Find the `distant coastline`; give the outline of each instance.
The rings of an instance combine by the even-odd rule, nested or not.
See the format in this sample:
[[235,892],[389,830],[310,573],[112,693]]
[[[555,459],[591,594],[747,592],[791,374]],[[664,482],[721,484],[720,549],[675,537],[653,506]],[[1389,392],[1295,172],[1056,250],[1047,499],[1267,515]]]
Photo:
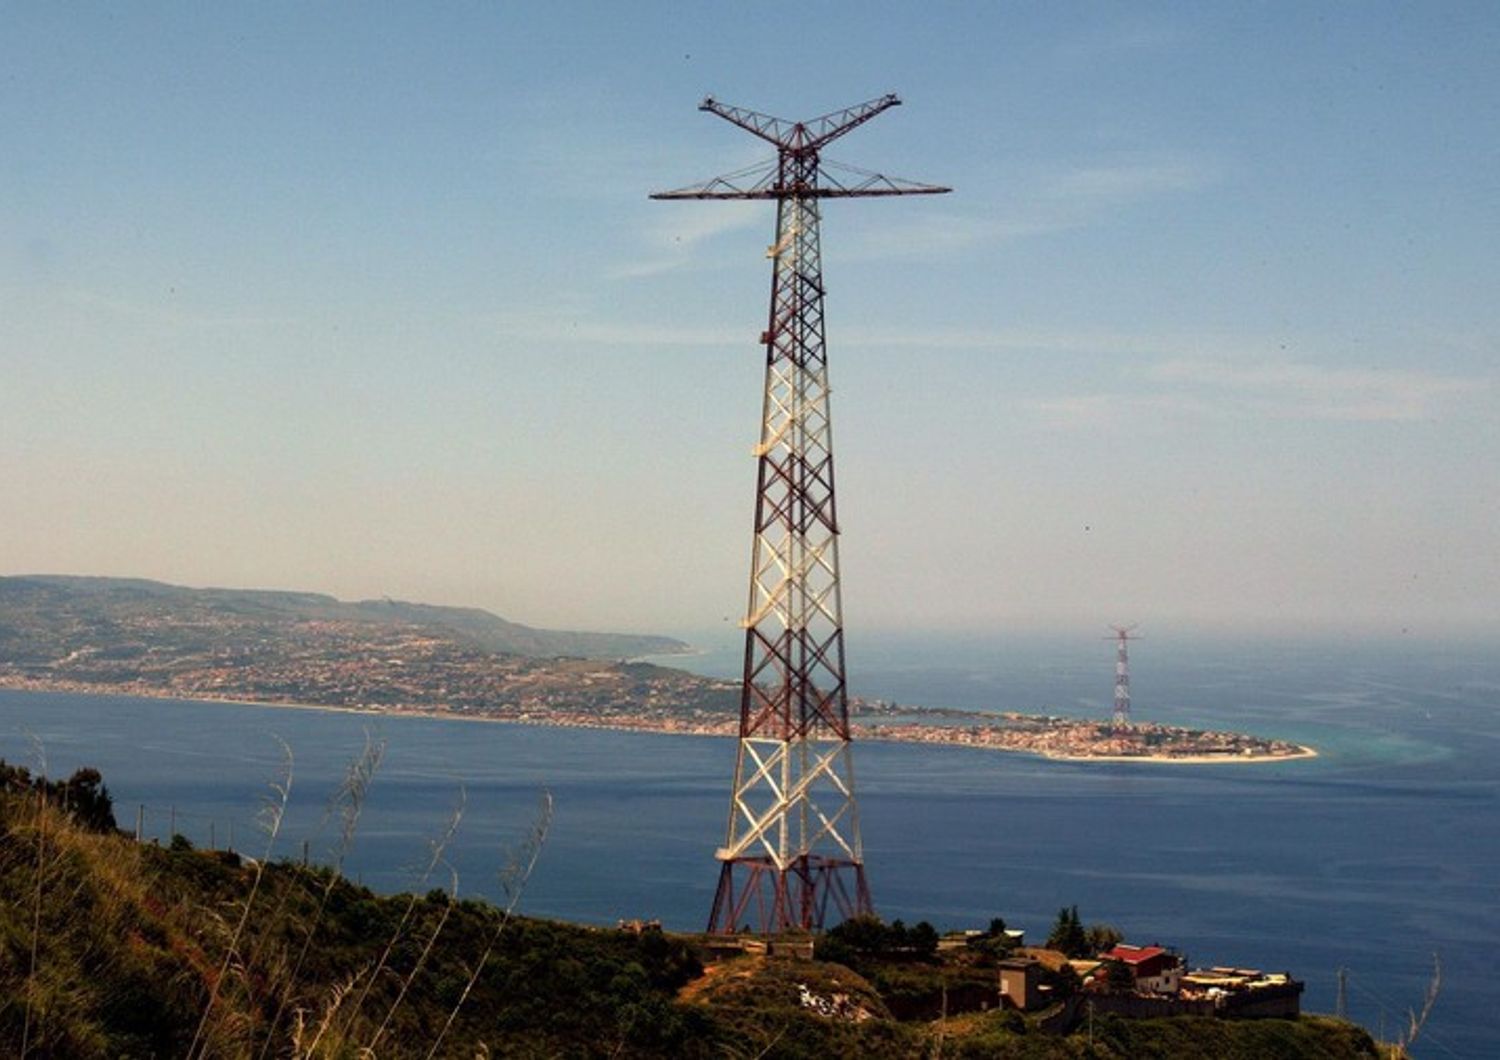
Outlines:
[[[1205,734],[1166,726],[1147,726],[1144,732],[1236,740],[1235,748],[1213,753],[1159,751],[1136,753],[1092,753],[1062,750],[1000,721],[1037,727],[1050,736],[1075,734],[1099,729],[1097,723],[1076,719],[1010,713],[993,715],[994,724],[963,727],[907,723],[898,725],[852,722],[852,736],[859,741],[957,747],[1030,755],[1054,761],[1201,765],[1295,761],[1320,757],[1310,746],[1226,733]],[[430,705],[333,704],[220,695],[198,691],[179,693],[166,689],[148,689],[0,674],[0,689],[28,693],[120,696],[134,699],[286,709],[364,715],[374,717],[406,717],[526,725],[551,728],[579,728],[647,734],[731,738],[737,735],[737,718],[674,718],[669,716],[617,714],[602,716],[571,710],[539,712],[493,713],[449,709]],[[976,712],[932,711],[936,714],[986,717]],[[924,708],[903,707],[903,714],[921,714]]]
[[[741,683],[639,660],[693,652],[687,643],[664,636],[549,631],[518,624],[485,611],[382,599],[346,603],[319,593],[188,588],[137,579],[31,576],[0,578],[0,621],[6,633],[0,659],[0,687],[361,712],[373,715],[421,716],[720,737],[739,734]],[[1311,749],[1283,740],[1142,722],[1117,727],[1108,721],[980,710],[910,707],[863,697],[848,698],[850,734],[862,740],[981,748],[1072,761],[1132,761],[1198,763],[1280,761],[1313,757]]]

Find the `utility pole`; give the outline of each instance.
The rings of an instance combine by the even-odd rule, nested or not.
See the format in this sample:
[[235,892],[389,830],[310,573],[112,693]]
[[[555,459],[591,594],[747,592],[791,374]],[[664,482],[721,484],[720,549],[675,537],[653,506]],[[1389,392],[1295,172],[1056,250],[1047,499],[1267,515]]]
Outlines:
[[806,121],[794,122],[705,99],[700,107],[774,146],[777,156],[767,163],[651,198],[673,200],[770,200],[777,204],[768,326],[760,338],[766,352],[757,488],[741,699],[738,752],[725,842],[715,854],[722,866],[708,931],[730,934],[753,915],[761,932],[822,928],[831,900],[841,918],[872,912],[859,831],[850,746],[830,409],[819,226],[823,199],[944,193],[948,188],[911,183],[822,161],[823,147],[901,102],[888,95]]
[[1337,971],[1336,1018],[1347,1021],[1348,1017],[1347,1010],[1347,967],[1341,966]]

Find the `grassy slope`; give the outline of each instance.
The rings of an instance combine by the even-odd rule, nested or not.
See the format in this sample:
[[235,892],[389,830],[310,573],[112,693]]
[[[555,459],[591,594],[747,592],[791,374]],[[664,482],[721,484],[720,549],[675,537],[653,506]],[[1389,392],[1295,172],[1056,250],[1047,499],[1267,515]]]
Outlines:
[[[690,939],[653,932],[640,935],[517,918],[509,924],[439,1055],[473,1057],[482,1043],[494,1056],[901,1057],[942,1056],[1087,1057],[1374,1057],[1368,1035],[1336,1021],[1096,1021],[1093,1047],[1080,1035],[1059,1039],[1038,1033],[1016,1014],[994,1012],[932,1024],[896,1021],[870,981],[837,964],[742,958],[716,965],[704,976]],[[119,835],[88,832],[33,797],[0,793],[0,1055],[18,1056],[24,1032],[33,1057],[181,1057],[188,1049],[253,878],[253,867],[225,855],[138,845]],[[315,870],[270,865],[208,1025],[213,1057],[254,1057],[271,1038],[270,1056],[294,1055],[328,1025],[311,1056],[353,1057],[369,1039],[438,922],[448,916],[431,956],[398,1009],[379,1056],[422,1056],[454,1004],[501,915],[490,906],[441,898],[381,897]],[[326,888],[329,897],[299,973],[290,975]],[[391,938],[398,944],[361,1005],[355,1003]],[[815,1015],[804,1006],[804,991],[831,1004],[834,1016]],[[40,914],[37,959],[32,963],[33,918]],[[898,978],[910,987],[922,970],[908,967]],[[287,1012],[272,1031],[273,1015],[285,995]]]
[[[35,800],[0,796],[0,1056],[19,1054],[30,980],[33,1055],[64,1057],[177,1056],[186,1054],[254,872],[224,855],[137,845],[121,836],[85,833],[49,807],[39,818]],[[335,1029],[353,1020],[348,1032],[324,1036],[317,1055],[353,1055],[353,1045],[367,1042],[442,915],[449,915],[431,957],[396,1014],[380,1056],[423,1056],[494,930],[500,913],[484,903],[420,899],[387,967],[356,1014],[353,1003],[411,900],[403,895],[385,899],[345,882],[334,885],[305,961],[294,981],[290,976],[330,876],[286,865],[270,866],[210,1022],[216,1057],[256,1056],[285,990],[290,1000],[274,1037],[273,1055],[288,1055],[301,1021],[304,1046],[331,1010]],[[673,995],[700,968],[686,945],[655,933],[639,936],[518,918],[507,929],[439,1055],[472,1056],[481,1039],[494,1051],[527,1056],[691,1054],[684,1042],[710,1038],[693,1012],[674,1005]],[[29,975],[39,826],[44,830],[40,945],[35,975]]]

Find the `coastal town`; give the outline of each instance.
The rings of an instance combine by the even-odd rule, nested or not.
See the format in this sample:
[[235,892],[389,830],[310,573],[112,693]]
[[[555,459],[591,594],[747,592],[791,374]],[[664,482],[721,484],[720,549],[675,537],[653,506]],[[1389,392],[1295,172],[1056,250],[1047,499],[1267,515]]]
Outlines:
[[[497,649],[443,621],[377,620],[365,609],[345,618],[324,603],[311,610],[300,598],[272,610],[265,599],[248,594],[255,608],[236,598],[212,604],[132,600],[130,607],[90,611],[76,604],[9,611],[8,637],[0,649],[0,687],[22,690],[100,693],[207,701],[229,701],[560,726],[723,737],[738,736],[740,684],[645,662],[617,658],[547,657]],[[851,696],[851,733],[856,739],[965,747],[1039,755],[1056,759],[1265,762],[1311,756],[1313,750],[1290,742],[1236,733],[1196,730],[1138,721],[1123,725],[1108,720],[917,707]]]
[[935,725],[914,721],[890,722],[855,726],[861,739],[954,745],[1033,754],[1056,759],[1084,760],[1208,762],[1223,761],[1271,761],[1315,757],[1314,749],[1296,743],[1231,732],[1192,729],[1140,721],[1122,725],[1102,721],[1007,712],[996,715],[973,712],[971,724]]

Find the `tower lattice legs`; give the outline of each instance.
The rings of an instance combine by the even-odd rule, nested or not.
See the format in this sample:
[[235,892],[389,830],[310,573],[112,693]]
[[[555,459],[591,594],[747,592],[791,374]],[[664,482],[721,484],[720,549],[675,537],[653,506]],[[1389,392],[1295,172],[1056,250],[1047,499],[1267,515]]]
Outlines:
[[[709,930],[729,931],[748,922],[765,931],[821,928],[831,909],[841,918],[870,911],[853,786],[845,674],[828,373],[825,351],[818,209],[815,199],[788,198],[779,201],[777,239],[768,252],[773,264],[762,424],[757,447],[758,482],[742,688],[740,743],[718,893]],[[805,161],[787,161],[785,178],[803,184],[814,176]]]
[[826,198],[927,194],[947,191],[857,170],[855,182],[829,176],[819,165],[821,147],[900,101],[887,96],[806,122],[793,123],[708,100],[701,107],[777,146],[777,158],[770,171],[747,180],[748,171],[654,198],[685,199],[767,199],[777,201],[776,239],[766,253],[773,263],[769,318],[760,340],[767,347],[762,422],[757,447],[757,486],[736,767],[725,844],[715,853],[722,868],[708,930],[728,933],[746,925],[762,932],[821,929],[829,919],[871,913],[854,789],[847,692],[820,244],[820,201]]
[[1117,730],[1128,729],[1131,724],[1130,691],[1128,646],[1128,641],[1142,639],[1138,636],[1131,636],[1132,632],[1136,627],[1111,626],[1117,644],[1114,697],[1112,720],[1113,727]]
[[742,929],[776,932],[820,927],[829,921],[830,908],[835,915],[833,922],[874,911],[862,863],[808,855],[797,859],[783,871],[768,857],[737,859],[723,862],[709,932],[729,933]]

